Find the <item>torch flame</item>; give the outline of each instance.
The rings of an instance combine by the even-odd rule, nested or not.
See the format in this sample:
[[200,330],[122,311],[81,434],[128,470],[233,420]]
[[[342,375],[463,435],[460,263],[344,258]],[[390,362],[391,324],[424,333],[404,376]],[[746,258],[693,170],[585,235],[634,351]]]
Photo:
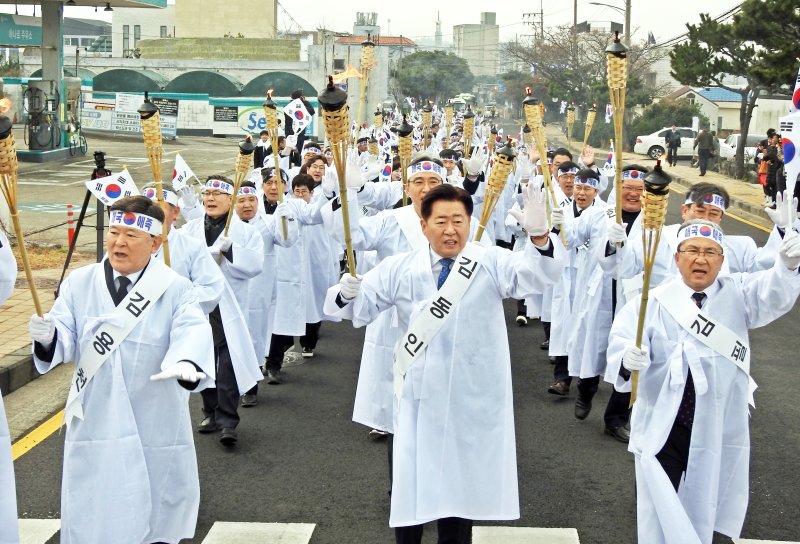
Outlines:
[[530,95],[532,91],[531,87],[526,87],[525,90],[526,90],[526,94],[529,95]]
[[275,89],[268,89],[267,92],[267,97],[271,99],[272,94],[274,90]]
[[11,108],[13,104],[13,102],[7,97],[0,99],[0,113],[4,113],[8,112]]

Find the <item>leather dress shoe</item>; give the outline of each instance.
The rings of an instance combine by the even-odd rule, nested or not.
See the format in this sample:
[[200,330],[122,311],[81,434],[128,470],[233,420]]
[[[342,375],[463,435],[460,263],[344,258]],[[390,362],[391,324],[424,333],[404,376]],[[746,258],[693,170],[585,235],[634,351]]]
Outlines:
[[244,407],[255,407],[258,403],[258,399],[256,394],[251,394],[247,393],[242,396],[241,401],[241,405]]
[[271,385],[275,385],[283,383],[282,374],[280,370],[275,370],[267,369],[267,383]]
[[549,348],[549,340],[550,339],[546,340],[540,344],[540,349],[543,350],[548,350]]
[[220,442],[226,445],[232,445],[236,443],[238,439],[238,435],[237,431],[233,428],[223,428],[220,435]]
[[607,427],[605,429],[605,434],[612,436],[615,439],[619,441],[625,443],[629,443],[630,433],[624,426],[620,427],[613,428]]
[[554,394],[560,396],[567,396],[569,392],[570,388],[570,384],[564,381],[560,380],[554,383],[548,387],[548,393]]
[[575,403],[574,416],[579,420],[583,420],[587,418],[591,410],[592,406],[592,402],[584,400],[578,397]]
[[198,427],[198,432],[208,434],[206,433],[211,433],[217,431],[217,426],[214,417],[205,417],[201,422]]

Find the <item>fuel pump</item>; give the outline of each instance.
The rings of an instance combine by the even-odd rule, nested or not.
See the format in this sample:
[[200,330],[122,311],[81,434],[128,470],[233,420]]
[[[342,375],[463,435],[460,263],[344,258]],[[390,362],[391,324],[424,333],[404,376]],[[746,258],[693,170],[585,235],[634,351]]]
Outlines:
[[60,101],[60,97],[53,81],[47,80],[41,81],[29,81],[27,89],[23,92],[23,107],[26,117],[25,140],[31,150],[44,150],[53,149],[60,144],[60,131],[58,125],[58,109]]

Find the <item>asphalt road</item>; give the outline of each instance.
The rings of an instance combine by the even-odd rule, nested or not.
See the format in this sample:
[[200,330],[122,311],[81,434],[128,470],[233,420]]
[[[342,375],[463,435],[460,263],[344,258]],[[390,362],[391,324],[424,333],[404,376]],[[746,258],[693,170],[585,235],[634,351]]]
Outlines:
[[[369,441],[366,428],[350,421],[363,334],[348,323],[325,323],[315,358],[304,364],[287,368],[285,385],[261,387],[259,406],[241,410],[240,441],[232,450],[225,449],[214,436],[196,435],[203,501],[195,540],[199,544],[215,521],[301,523],[316,523],[311,544],[393,542],[388,525],[389,498],[385,443]],[[602,385],[588,420],[578,422],[573,416],[574,390],[567,400],[545,393],[552,378],[552,367],[539,345],[544,336],[537,321],[522,329],[513,323],[515,306],[508,302],[507,309],[514,384],[521,519],[511,525],[534,527],[575,527],[583,544],[635,542],[635,510],[633,462],[624,445],[603,434],[602,410],[610,390],[607,384]],[[800,474],[795,456],[800,446],[800,410],[795,400],[800,381],[796,368],[798,310],[765,329],[752,331],[753,375],[760,387],[756,395],[757,409],[752,413],[751,496],[744,537],[776,540],[800,540],[795,518],[800,509]],[[48,518],[59,517],[59,492],[63,436],[53,435],[16,462],[20,517]],[[723,226],[729,234],[751,234],[761,246],[767,234],[726,217]],[[678,197],[672,196],[668,223],[678,221]],[[195,426],[201,418],[199,396],[191,400]]]

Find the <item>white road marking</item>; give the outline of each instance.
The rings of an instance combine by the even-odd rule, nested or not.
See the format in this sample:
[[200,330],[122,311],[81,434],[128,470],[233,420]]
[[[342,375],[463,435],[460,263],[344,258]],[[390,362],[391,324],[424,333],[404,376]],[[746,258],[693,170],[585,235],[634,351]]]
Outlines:
[[215,522],[202,544],[230,544],[248,542],[257,542],[275,544],[307,544],[310,540],[316,524],[294,523],[253,523]]
[[544,528],[489,526],[473,526],[473,544],[580,544],[577,529],[571,528]]
[[19,519],[20,544],[43,544],[55,535],[60,529],[60,519]]

